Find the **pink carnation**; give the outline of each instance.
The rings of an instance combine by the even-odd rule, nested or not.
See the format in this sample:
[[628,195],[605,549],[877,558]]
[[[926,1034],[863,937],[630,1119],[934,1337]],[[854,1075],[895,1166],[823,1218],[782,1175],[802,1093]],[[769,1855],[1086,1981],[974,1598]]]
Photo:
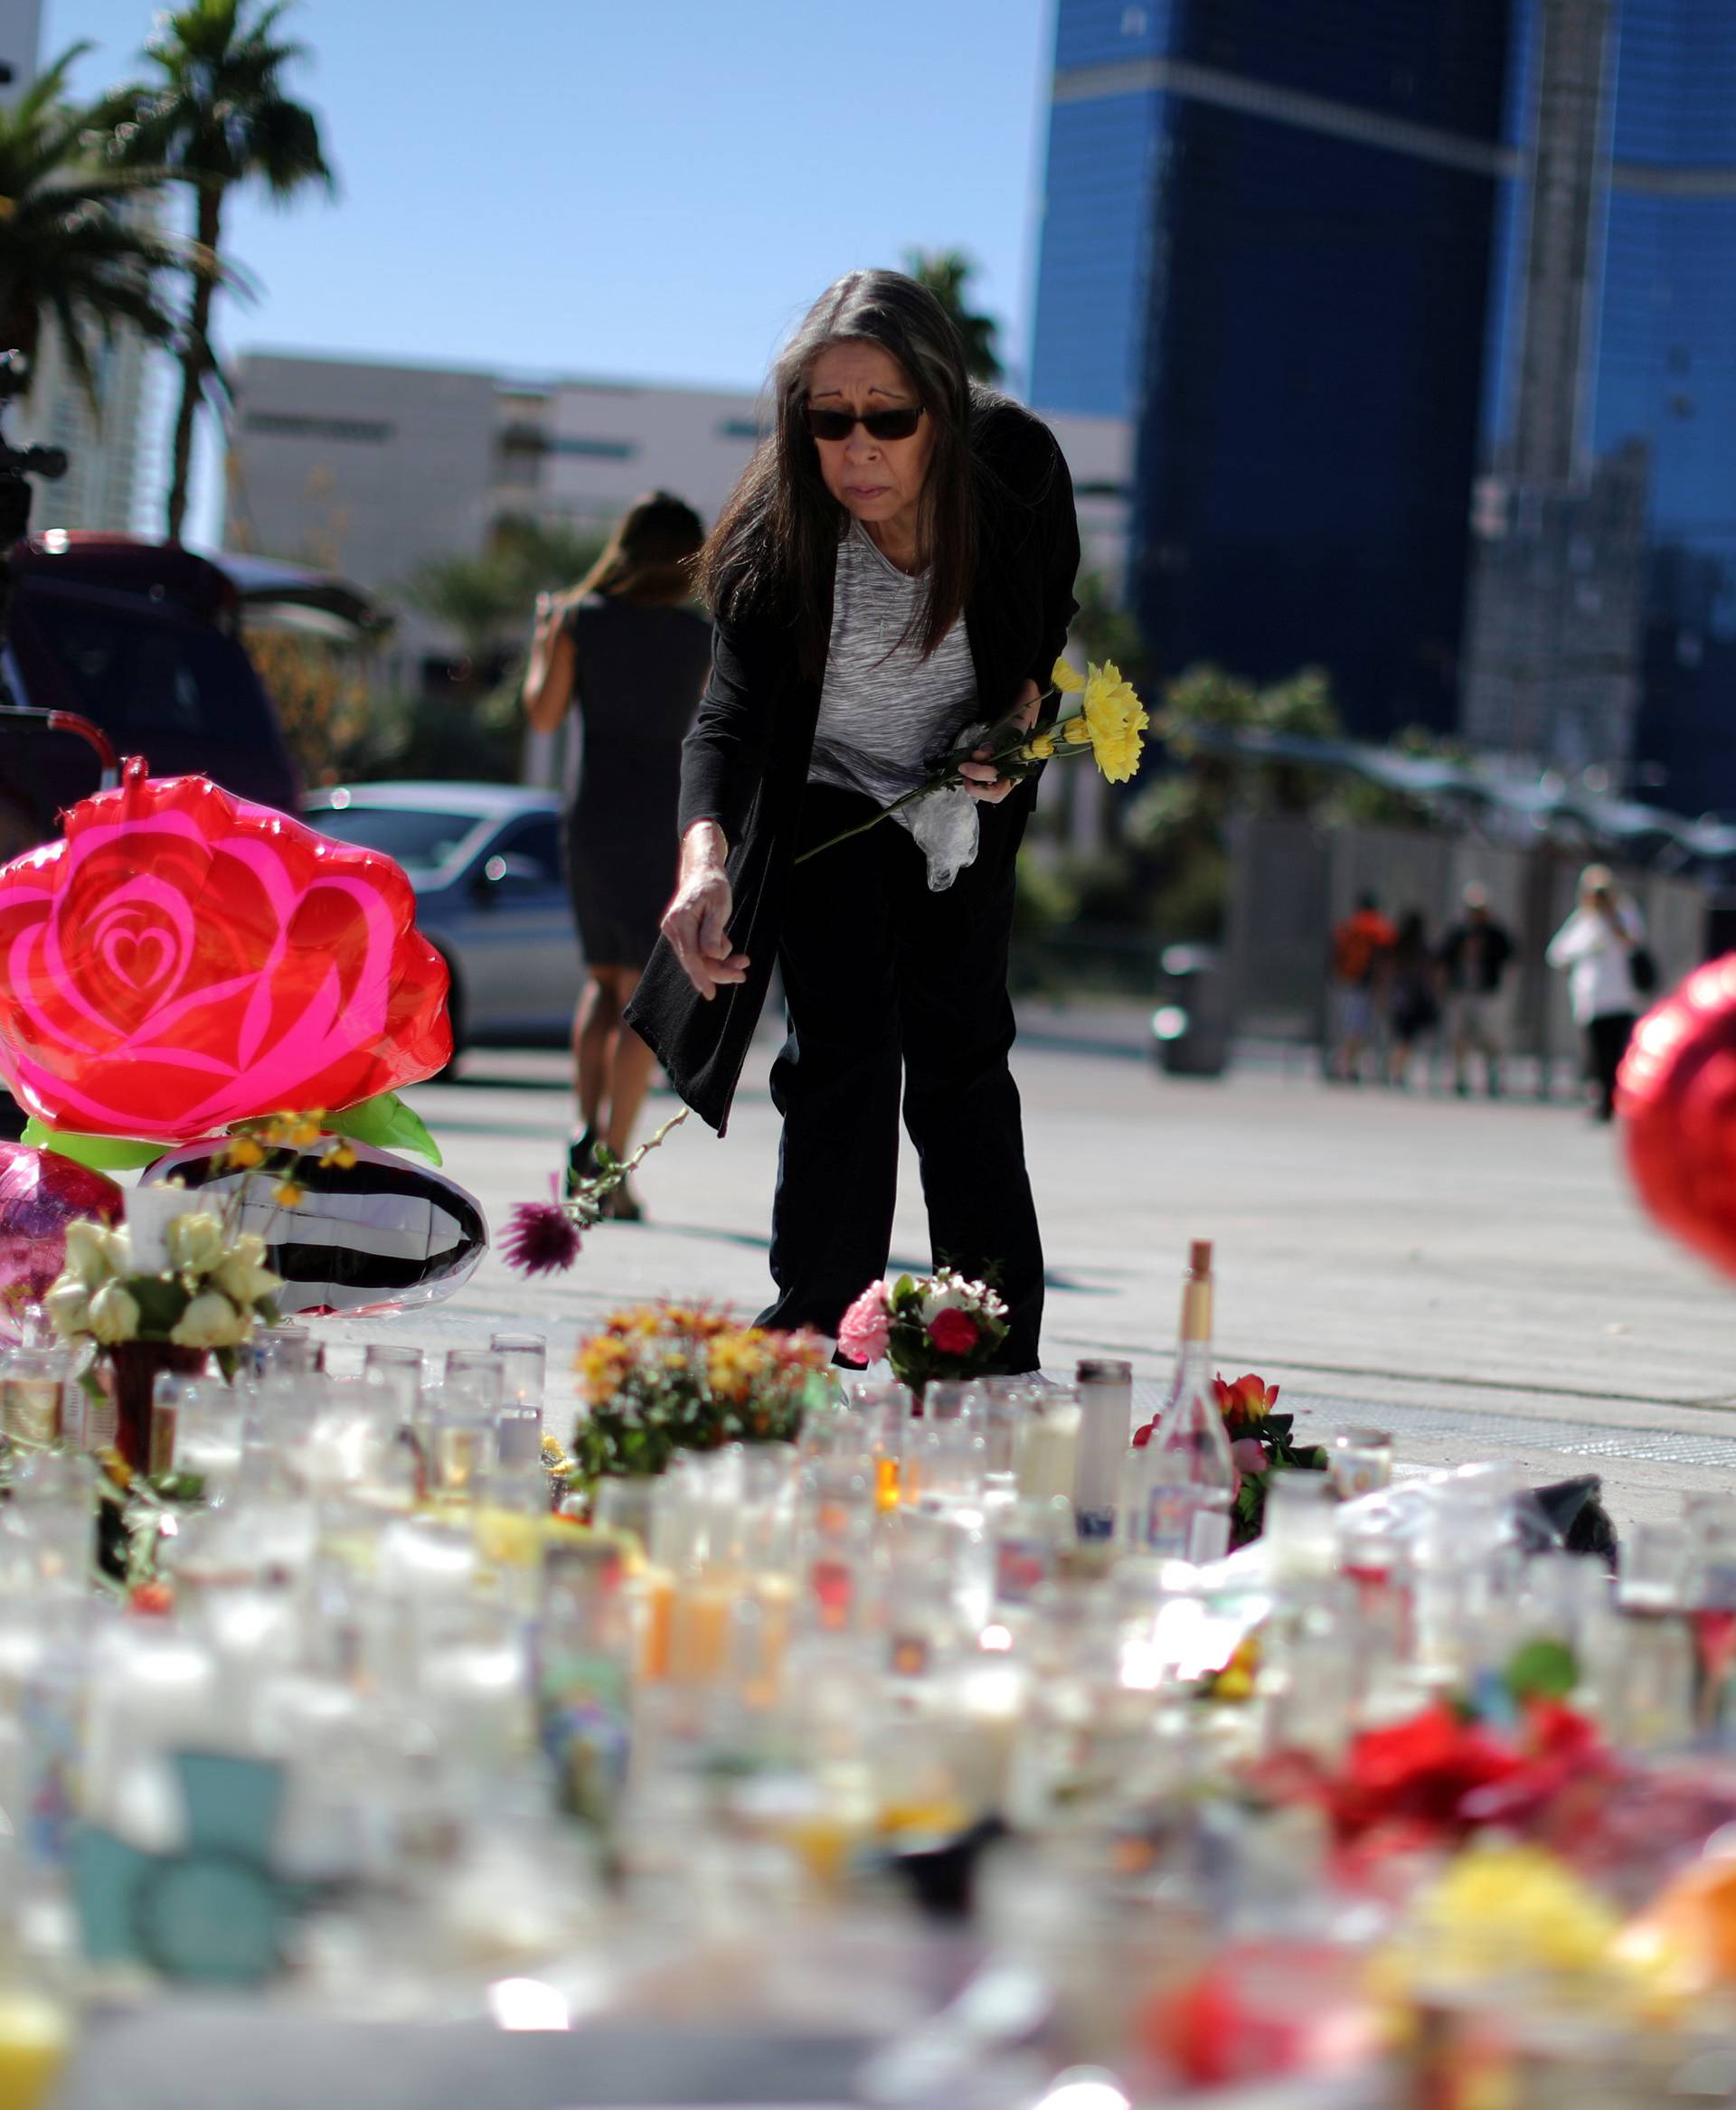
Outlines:
[[887,1354],[890,1340],[890,1314],[882,1282],[871,1284],[846,1310],[839,1324],[837,1341],[840,1352],[854,1361],[868,1365]]

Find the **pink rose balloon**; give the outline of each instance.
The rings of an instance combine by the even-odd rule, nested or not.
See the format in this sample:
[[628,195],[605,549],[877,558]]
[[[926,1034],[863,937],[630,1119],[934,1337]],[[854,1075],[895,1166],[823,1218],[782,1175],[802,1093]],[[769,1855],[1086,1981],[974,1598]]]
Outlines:
[[40,1300],[63,1266],[66,1228],[81,1216],[117,1224],[124,1215],[124,1192],[107,1177],[55,1154],[0,1139],[0,1342],[18,1340],[24,1306]]
[[71,1130],[182,1142],[269,1112],[337,1109],[435,1074],[451,1056],[445,963],[415,928],[415,894],[401,867],[381,853],[335,842],[278,813],[236,798],[203,777],[150,780],[134,760],[121,787],[80,802],[65,815],[64,839],[0,867],[0,1072],[24,1107],[52,1126]]

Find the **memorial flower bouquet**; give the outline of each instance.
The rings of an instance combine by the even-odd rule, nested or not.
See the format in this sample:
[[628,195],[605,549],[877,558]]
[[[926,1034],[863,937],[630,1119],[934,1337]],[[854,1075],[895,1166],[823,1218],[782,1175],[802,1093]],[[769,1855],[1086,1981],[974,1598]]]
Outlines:
[[269,1180],[277,1208],[292,1210],[304,1201],[303,1168],[310,1161],[344,1171],[356,1163],[356,1150],[345,1137],[326,1133],[321,1112],[269,1116],[236,1124],[212,1163],[243,1175],[227,1192],[195,1195],[180,1181],[142,1184],[130,1192],[122,1225],[78,1218],[67,1226],[63,1268],[42,1298],[45,1314],[61,1340],[93,1343],[97,1352],[80,1380],[94,1403],[115,1405],[117,1446],[127,1465],[142,1470],[148,1455],[151,1387],[160,1371],[201,1371],[212,1356],[227,1379],[239,1368],[239,1352],[259,1324],[278,1323],[275,1297],[283,1282],[267,1265],[268,1239],[240,1227],[255,1181]]
[[741,1326],[724,1312],[672,1303],[654,1303],[617,1311],[577,1350],[575,1367],[588,1411],[576,1426],[568,1466],[569,1480],[587,1489],[600,1477],[661,1474],[679,1449],[714,1450],[732,1443],[788,1442],[798,1436],[806,1411],[826,1396],[827,1347],[818,1335]]
[[1043,702],[1058,698],[1058,709],[1051,721],[1033,730],[1023,721],[1023,712],[1010,715],[986,730],[967,734],[953,750],[939,759],[923,783],[858,826],[845,830],[797,857],[799,864],[927,796],[964,784],[962,765],[974,760],[993,762],[1002,777],[1020,781],[1045,761],[1090,755],[1106,778],[1114,784],[1129,781],[1140,766],[1149,719],[1146,707],[1114,662],[1090,663],[1083,675],[1065,657],[1056,661]]
[[169,1264],[160,1269],[135,1263],[132,1231],[126,1225],[110,1229],[80,1219],[68,1228],[65,1267],[43,1300],[45,1312],[61,1339],[92,1342],[103,1349],[144,1341],[216,1352],[227,1374],[233,1369],[234,1351],[247,1339],[258,1319],[271,1324],[277,1316],[269,1299],[281,1283],[265,1266],[266,1243],[255,1233],[228,1237],[217,1214],[202,1210],[174,1217],[165,1229]]
[[894,1282],[872,1283],[847,1309],[840,1323],[837,1344],[843,1356],[862,1364],[887,1359],[898,1379],[920,1394],[929,1382],[967,1379],[986,1372],[1008,1330],[1008,1307],[995,1291],[984,1281],[967,1279],[958,1270],[943,1266],[929,1277],[901,1276]]

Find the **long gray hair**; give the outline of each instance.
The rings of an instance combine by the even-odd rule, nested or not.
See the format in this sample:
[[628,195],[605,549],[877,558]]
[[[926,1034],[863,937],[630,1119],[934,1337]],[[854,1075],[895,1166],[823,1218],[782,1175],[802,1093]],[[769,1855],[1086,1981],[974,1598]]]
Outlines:
[[775,422],[727,502],[699,560],[699,572],[712,609],[726,619],[757,609],[774,610],[796,627],[802,665],[811,674],[824,664],[826,616],[838,543],[849,517],[824,484],[816,447],[802,418],[812,361],[826,346],[854,340],[885,349],[902,369],[931,423],[932,445],[919,515],[919,546],[926,560],[926,590],[911,631],[925,657],[935,650],[962,612],[975,576],[977,536],[970,441],[972,395],[962,341],[948,312],[931,292],[910,277],[885,269],[847,273],[816,301],[777,361],[770,381]]

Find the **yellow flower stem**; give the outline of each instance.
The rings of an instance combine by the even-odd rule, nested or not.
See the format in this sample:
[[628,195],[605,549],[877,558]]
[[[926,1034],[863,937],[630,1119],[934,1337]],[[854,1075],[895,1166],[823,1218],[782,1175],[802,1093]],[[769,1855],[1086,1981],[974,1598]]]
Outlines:
[[[965,760],[982,759],[998,766],[1021,756],[1029,739],[1034,736],[1035,720],[1026,728],[1011,717],[990,730],[982,740],[948,757],[929,780],[864,821],[803,852],[794,861],[797,867],[826,850],[866,833],[885,819],[936,791],[957,787],[964,782],[959,767]],[[1043,702],[1059,692],[1052,687],[1039,701],[1039,711]]]

